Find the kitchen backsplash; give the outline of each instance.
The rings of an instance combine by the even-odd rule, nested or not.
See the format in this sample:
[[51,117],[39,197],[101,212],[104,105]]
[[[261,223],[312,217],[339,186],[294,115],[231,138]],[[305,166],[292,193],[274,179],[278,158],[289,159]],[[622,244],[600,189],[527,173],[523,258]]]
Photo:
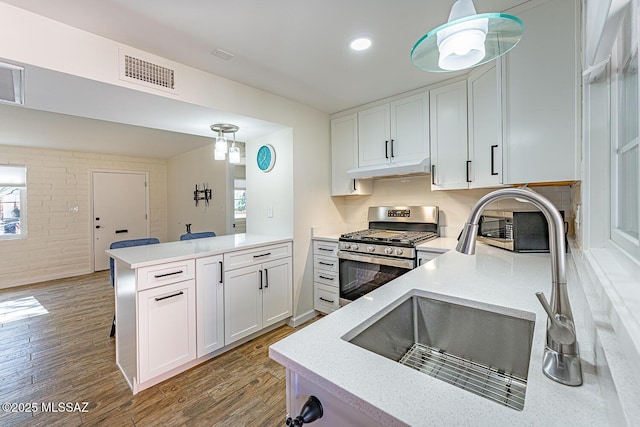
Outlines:
[[[465,222],[473,205],[481,197],[495,189],[454,190],[446,191],[430,191],[430,176],[411,176],[376,180],[373,184],[373,194],[368,196],[334,197],[334,202],[341,212],[345,223],[355,223],[366,221],[367,211],[368,206],[389,205],[437,205],[441,211],[440,219],[441,237],[457,237]],[[579,203],[579,183],[572,186],[543,186],[537,187],[533,189],[551,200],[559,210],[565,210],[565,219],[569,226],[569,237],[574,235],[574,221],[576,207]],[[533,205],[513,200],[503,200],[490,205],[489,209],[512,209],[535,210]]]

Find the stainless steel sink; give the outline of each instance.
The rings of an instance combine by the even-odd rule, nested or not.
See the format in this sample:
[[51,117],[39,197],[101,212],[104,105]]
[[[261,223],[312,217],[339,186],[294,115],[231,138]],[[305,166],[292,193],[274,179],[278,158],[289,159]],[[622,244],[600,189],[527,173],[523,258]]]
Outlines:
[[346,334],[343,338],[351,343],[429,375],[517,410],[523,410],[535,319],[535,314],[518,310],[433,294],[423,295],[416,292],[398,300],[387,312],[368,321]]

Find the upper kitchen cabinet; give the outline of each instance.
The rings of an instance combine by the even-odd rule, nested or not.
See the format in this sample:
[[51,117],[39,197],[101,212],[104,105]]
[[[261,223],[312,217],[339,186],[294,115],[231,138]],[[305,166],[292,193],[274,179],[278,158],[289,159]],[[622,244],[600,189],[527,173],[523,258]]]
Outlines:
[[505,116],[504,175],[503,180],[505,184],[572,181],[579,179],[579,159],[578,152],[580,128],[579,56],[580,48],[577,29],[580,15],[577,0],[557,0],[547,2],[532,8],[512,11],[524,21],[525,29],[524,36],[520,43],[504,57],[504,108]]
[[497,60],[470,73],[467,81],[468,97],[468,157],[467,161],[469,188],[482,188],[499,186],[503,183],[502,168],[502,120],[501,61]]
[[430,108],[431,164],[431,186],[433,190],[459,189],[468,189],[467,164],[467,83],[463,80],[434,89],[430,90]]
[[363,167],[424,160],[429,157],[429,123],[428,119],[429,93],[425,92],[396,100],[364,110],[358,112],[358,135],[359,147],[358,166]]
[[502,116],[500,82],[500,61],[493,62],[473,70],[465,81],[460,81],[431,91],[431,119],[432,123],[431,136],[432,190],[484,188],[500,186],[502,182]]
[[331,196],[356,195],[364,195],[371,194],[372,190],[372,184],[371,180],[350,179],[347,174],[347,171],[358,166],[358,116],[356,112],[347,116],[336,118],[331,120],[331,143],[332,165],[332,181]]

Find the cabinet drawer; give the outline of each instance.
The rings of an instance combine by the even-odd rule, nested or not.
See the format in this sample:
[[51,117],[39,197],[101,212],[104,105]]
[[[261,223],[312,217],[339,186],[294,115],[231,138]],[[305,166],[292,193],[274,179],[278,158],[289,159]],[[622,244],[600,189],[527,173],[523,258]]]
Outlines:
[[339,296],[338,289],[333,287],[324,285],[319,283],[314,283],[315,293],[314,309],[327,314],[339,308]]
[[273,260],[292,256],[292,244],[289,242],[280,244],[269,245],[251,249],[232,252],[224,254],[224,270],[227,271]]
[[314,270],[324,270],[329,271],[338,272],[338,258],[334,257],[328,257],[316,255],[314,257]]
[[314,282],[316,282],[335,287],[339,287],[339,279],[338,272],[332,271],[326,271],[322,270],[314,269]]
[[137,269],[137,290],[142,290],[168,284],[175,283],[195,278],[195,264],[194,260],[185,260],[183,261],[167,263]]
[[338,247],[338,243],[334,242],[318,241],[314,241],[313,249],[314,255],[333,256],[337,256]]

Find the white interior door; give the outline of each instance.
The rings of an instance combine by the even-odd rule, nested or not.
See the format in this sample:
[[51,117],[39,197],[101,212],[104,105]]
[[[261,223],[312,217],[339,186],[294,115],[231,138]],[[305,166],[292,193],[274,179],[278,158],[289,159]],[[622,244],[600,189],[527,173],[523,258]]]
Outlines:
[[147,174],[143,172],[97,172],[93,173],[93,213],[94,249],[94,271],[109,269],[109,260],[105,252],[114,241],[148,237],[147,200]]

